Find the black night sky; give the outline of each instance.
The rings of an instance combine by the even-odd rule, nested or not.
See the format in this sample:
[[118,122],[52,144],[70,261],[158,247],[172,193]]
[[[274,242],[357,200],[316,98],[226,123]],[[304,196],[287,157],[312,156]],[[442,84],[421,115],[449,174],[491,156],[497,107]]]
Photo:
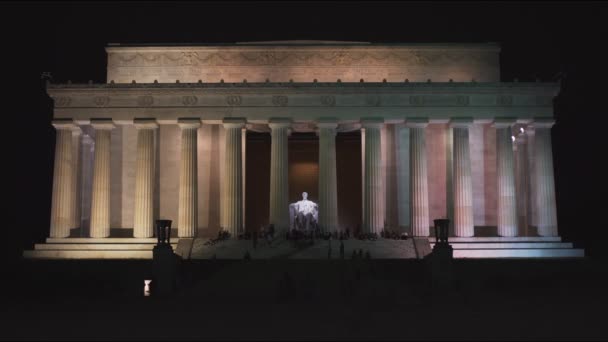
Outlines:
[[411,42],[497,42],[501,44],[501,81],[509,82],[516,78],[521,82],[562,80],[562,91],[555,101],[556,124],[552,130],[559,231],[563,239],[585,249],[589,257],[599,259],[608,256],[606,242],[608,226],[603,216],[606,211],[606,131],[605,80],[606,59],[601,58],[606,40],[607,4],[600,2],[309,2],[12,2],[0,4],[3,44],[4,72],[10,76],[3,81],[4,95],[3,118],[10,120],[4,124],[3,150],[11,157],[5,168],[5,183],[9,185],[10,196],[4,196],[4,213],[12,216],[10,225],[3,228],[13,240],[3,250],[11,260],[18,260],[22,248],[28,248],[47,237],[49,224],[55,132],[51,125],[52,107],[40,77],[42,72],[52,72],[54,82],[105,83],[106,54],[103,48],[109,43],[231,43],[245,41],[288,40],[337,40],[385,43]]

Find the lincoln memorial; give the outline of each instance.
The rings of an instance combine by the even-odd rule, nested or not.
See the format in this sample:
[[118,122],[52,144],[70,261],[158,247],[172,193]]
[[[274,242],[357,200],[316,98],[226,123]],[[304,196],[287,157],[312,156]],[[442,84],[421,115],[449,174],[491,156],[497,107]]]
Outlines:
[[226,230],[235,244],[244,233],[260,231],[272,224],[278,235],[291,229],[290,204],[301,201],[303,192],[318,206],[318,228],[323,232],[380,233],[387,230],[406,235],[419,256],[423,244],[433,246],[433,219],[450,219],[449,235],[457,257],[581,257],[584,252],[561,240],[557,220],[551,129],[553,125],[553,100],[560,88],[556,82],[500,82],[499,44],[385,44],[333,41],[274,41],[249,43],[159,46],[110,44],[107,48],[107,82],[102,84],[47,84],[47,92],[54,102],[53,125],[56,131],[51,217],[47,241],[24,253],[26,257],[53,258],[149,258],[157,219],[171,220],[177,246],[193,257],[205,241]]

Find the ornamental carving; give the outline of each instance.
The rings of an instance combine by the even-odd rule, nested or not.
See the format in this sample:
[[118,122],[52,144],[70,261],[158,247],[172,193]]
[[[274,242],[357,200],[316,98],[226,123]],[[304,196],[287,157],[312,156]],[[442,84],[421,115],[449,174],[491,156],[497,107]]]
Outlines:
[[288,97],[286,96],[274,96],[273,95],[272,100],[273,105],[278,106],[286,106],[288,102]]
[[195,96],[183,96],[182,99],[182,103],[187,106],[191,106],[197,104],[198,100],[199,99]]
[[69,97],[57,97],[59,98],[55,98],[55,106],[58,107],[65,107],[69,106],[71,102],[71,98]]
[[409,97],[409,103],[410,105],[419,106],[424,105],[424,98],[423,96],[415,95]]
[[146,95],[148,96],[139,96],[137,102],[139,107],[147,107],[151,106],[154,102],[154,98],[152,96]]
[[147,52],[125,53],[112,53],[107,57],[111,66],[210,66],[377,66],[382,67],[391,65],[398,66],[410,65],[415,66],[442,65],[458,64],[465,65],[491,65],[496,64],[497,53],[482,51],[424,50],[407,49],[401,50],[371,51],[353,49],[345,50],[325,50],[261,51],[257,52],[243,51],[206,51],[202,49],[198,51],[181,51],[158,53]]
[[513,97],[510,95],[498,95],[497,98],[497,105],[502,106],[512,106],[513,102]]
[[365,102],[367,106],[379,106],[380,104],[380,97],[377,95],[367,95],[365,99]]
[[107,96],[97,96],[93,98],[94,105],[97,107],[105,107],[109,104],[110,100],[111,99]]
[[237,106],[241,105],[241,97],[237,95],[231,95],[226,97],[226,103],[229,105],[233,106]]
[[334,106],[335,104],[335,97],[330,95],[325,95],[327,96],[321,96],[321,103],[326,106]]
[[181,57],[181,64],[184,65],[193,65],[193,62],[198,59],[198,53],[196,52],[182,52]]
[[468,106],[469,104],[469,96],[462,95],[458,95],[456,99],[456,105],[461,106]]

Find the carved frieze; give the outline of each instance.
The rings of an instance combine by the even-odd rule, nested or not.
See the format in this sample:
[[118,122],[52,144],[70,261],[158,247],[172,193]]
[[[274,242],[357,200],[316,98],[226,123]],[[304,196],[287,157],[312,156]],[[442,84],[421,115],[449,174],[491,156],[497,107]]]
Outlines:
[[272,104],[275,106],[286,106],[288,102],[288,97],[286,96],[273,96],[272,99]]
[[126,67],[149,66],[314,66],[366,66],[407,65],[417,66],[458,64],[477,65],[488,65],[496,63],[496,53],[481,51],[425,50],[389,50],[385,51],[345,50],[335,49],[337,50],[313,50],[303,51],[299,50],[261,51],[204,51],[148,52],[114,53],[109,55],[110,66]]

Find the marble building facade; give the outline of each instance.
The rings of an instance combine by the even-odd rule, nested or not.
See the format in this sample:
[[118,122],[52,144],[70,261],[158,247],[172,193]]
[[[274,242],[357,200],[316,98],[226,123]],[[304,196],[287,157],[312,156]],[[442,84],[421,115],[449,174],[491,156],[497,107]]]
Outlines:
[[172,219],[180,237],[193,237],[215,225],[239,234],[252,227],[245,227],[246,155],[248,131],[271,135],[270,194],[268,221],[283,229],[288,223],[288,141],[291,133],[317,132],[319,141],[319,225],[326,231],[342,230],[337,213],[336,135],[346,132],[361,132],[362,231],[379,233],[385,226],[417,236],[430,236],[433,218],[451,218],[453,236],[470,237],[489,226],[499,236],[558,236],[551,140],[553,120],[553,99],[559,91],[559,84],[542,82],[500,82],[498,44],[377,44],[350,42],[292,41],[190,46],[108,45],[107,83],[101,84],[48,84],[47,91],[54,101],[54,126],[57,130],[50,238],[66,238],[77,228],[81,237],[109,238],[111,229],[133,229],[133,238],[152,238],[154,219]]

